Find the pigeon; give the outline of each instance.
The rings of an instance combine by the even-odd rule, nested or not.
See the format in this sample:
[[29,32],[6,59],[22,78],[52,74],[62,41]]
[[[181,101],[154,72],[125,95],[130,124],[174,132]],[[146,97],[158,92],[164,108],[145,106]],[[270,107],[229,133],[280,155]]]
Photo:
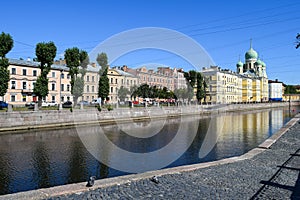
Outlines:
[[94,184],[94,182],[96,178],[95,176],[91,176],[88,181],[86,187],[92,187]]
[[157,177],[155,176],[154,176],[150,178],[151,181],[157,184],[159,183],[159,181]]

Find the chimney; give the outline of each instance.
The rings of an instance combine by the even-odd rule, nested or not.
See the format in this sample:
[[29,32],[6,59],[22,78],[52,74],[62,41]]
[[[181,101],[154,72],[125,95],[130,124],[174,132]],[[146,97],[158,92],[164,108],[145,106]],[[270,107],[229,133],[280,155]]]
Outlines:
[[126,72],[128,71],[128,67],[125,65],[123,65],[122,69],[125,73]]

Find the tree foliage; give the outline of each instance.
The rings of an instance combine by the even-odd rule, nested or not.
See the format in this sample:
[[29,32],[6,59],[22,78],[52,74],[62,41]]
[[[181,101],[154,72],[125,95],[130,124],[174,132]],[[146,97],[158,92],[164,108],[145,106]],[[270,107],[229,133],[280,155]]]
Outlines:
[[158,86],[150,86],[147,84],[142,84],[133,91],[131,96],[137,97],[148,98],[154,98],[167,99],[171,99],[175,98],[175,95],[173,91],[169,91],[165,86],[163,89],[159,88],[156,87]]
[[5,58],[5,56],[13,47],[13,40],[10,34],[7,34],[3,32],[0,35],[0,56],[1,58]]
[[[78,98],[78,97],[82,96],[82,95],[84,91],[84,77],[86,73],[87,67],[89,63],[89,59],[88,55],[86,51],[80,50],[76,47],[74,47],[65,50],[65,55],[64,55],[66,62],[67,67],[69,68],[69,74],[71,78],[70,85],[71,83],[71,93],[74,97],[74,106],[76,105]],[[81,69],[79,68],[81,65]]]
[[194,95],[194,89],[196,86],[196,97],[199,103],[204,99],[205,101],[206,95],[207,84],[203,75],[199,72],[197,72],[193,70],[184,73],[184,76],[187,82],[187,97],[189,102],[193,97]]
[[101,68],[99,72],[100,75],[102,75],[106,69],[107,67],[108,69],[108,58],[106,53],[103,52],[99,54],[98,55],[96,59],[97,63],[101,66]]
[[107,76],[108,70],[108,59],[106,53],[101,52],[103,53],[99,54],[98,53],[97,59],[96,59],[98,63],[101,67],[101,68],[99,71],[100,78],[99,81],[98,93],[98,97],[102,97],[101,98],[103,101],[101,102],[104,102],[104,100],[108,98],[109,92],[109,80]]
[[285,88],[284,94],[297,94],[297,91],[295,86],[293,85],[287,85]]
[[7,69],[9,65],[9,60],[6,58],[5,57],[8,52],[12,49],[13,45],[13,40],[9,33],[7,34],[3,32],[0,35],[0,96],[4,96],[7,91],[8,87],[8,83],[10,79],[10,77],[9,70]]
[[119,90],[118,91],[118,96],[120,100],[121,101],[125,101],[126,97],[130,94],[130,90],[129,92],[128,88],[121,86]]
[[187,84],[187,96],[189,102],[193,97],[194,95],[194,88],[196,84],[197,78],[197,72],[193,70],[192,70],[188,72],[184,72],[184,76],[186,80]]
[[37,80],[36,84],[34,88],[34,92],[38,97],[38,103],[40,107],[42,102],[42,97],[46,97],[47,96],[49,92],[48,87],[48,80],[47,76],[51,69],[51,65],[53,64],[54,57],[55,59],[57,49],[54,43],[52,42],[44,43],[46,42],[41,42],[36,45],[36,50],[35,50],[37,58],[37,61],[40,62],[39,69],[40,67],[41,73]]

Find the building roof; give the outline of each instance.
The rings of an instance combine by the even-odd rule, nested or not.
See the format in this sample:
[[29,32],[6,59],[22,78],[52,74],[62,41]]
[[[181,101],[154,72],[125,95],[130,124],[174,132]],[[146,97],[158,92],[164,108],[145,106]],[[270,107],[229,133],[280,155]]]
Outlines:
[[[40,64],[40,62],[26,60],[12,59],[10,57],[9,62],[10,64],[15,65],[25,66],[34,67],[38,68]],[[65,71],[69,71],[69,68],[63,65],[59,65],[53,64],[51,66],[52,69],[55,69],[60,70],[61,69]]]
[[131,77],[135,78],[136,76],[132,74],[119,69],[112,69],[116,71],[121,75],[124,76]]

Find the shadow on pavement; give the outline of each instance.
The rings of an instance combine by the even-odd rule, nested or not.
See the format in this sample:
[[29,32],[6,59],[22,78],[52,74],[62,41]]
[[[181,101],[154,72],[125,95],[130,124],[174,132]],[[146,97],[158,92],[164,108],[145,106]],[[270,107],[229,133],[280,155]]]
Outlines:
[[[276,195],[275,190],[281,194],[287,194],[287,190],[289,194],[292,193],[290,197],[293,200],[300,199],[300,149],[298,149],[294,154],[290,154],[290,157],[281,165],[276,167],[278,167],[279,168],[273,176],[267,181],[262,180],[260,183],[264,185],[256,192],[251,199],[251,200],[258,199],[270,198],[272,196]],[[284,170],[286,174],[287,173],[298,173],[298,177],[294,185],[289,185],[281,183],[279,182],[282,181],[283,183],[284,175],[282,175],[283,171]],[[291,161],[294,160],[294,162],[296,158],[296,164]]]

